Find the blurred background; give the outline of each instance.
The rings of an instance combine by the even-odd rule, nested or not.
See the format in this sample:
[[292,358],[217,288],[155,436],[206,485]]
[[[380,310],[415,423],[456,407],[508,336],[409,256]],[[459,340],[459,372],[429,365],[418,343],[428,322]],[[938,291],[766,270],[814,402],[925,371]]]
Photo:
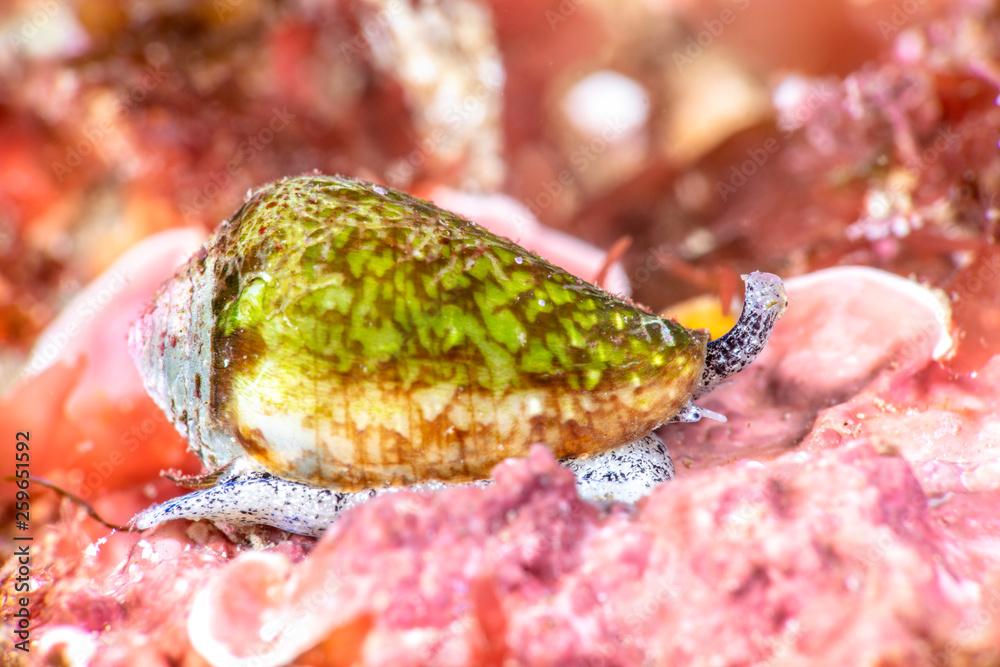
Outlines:
[[973,368],[997,346],[991,333],[1000,323],[999,284],[1000,130],[997,5],[983,0],[615,0],[326,0],[90,1],[34,0],[4,3],[0,15],[0,378],[9,386],[37,336],[73,295],[137,241],[169,227],[212,228],[238,207],[248,190],[280,176],[316,170],[364,177],[446,203],[449,197],[502,194],[483,201],[580,237],[623,260],[636,299],[658,309],[695,294],[717,293],[726,305],[739,289],[738,273],[755,267],[790,275],[833,264],[858,263],[878,266],[940,286],[952,297],[964,340],[955,368]]
[[[772,370],[746,374],[717,409],[731,416],[731,429],[678,430],[666,440],[682,472],[709,468],[707,489],[753,489],[734,459],[769,459],[798,445],[816,422],[818,435],[794,456],[803,493],[777,493],[780,522],[737,508],[729,515],[760,530],[741,540],[710,522],[693,558],[743,567],[733,552],[750,553],[774,535],[805,562],[830,562],[826,553],[847,554],[823,574],[800,568],[801,599],[817,603],[818,625],[862,651],[878,640],[898,663],[902,636],[933,664],[986,664],[996,652],[996,599],[969,591],[996,589],[997,407],[1000,313],[1000,0],[0,0],[0,433],[30,432],[31,479],[47,479],[116,524],[181,491],[162,471],[199,472],[202,465],[149,397],[125,347],[126,331],[163,282],[254,189],[278,177],[315,171],[358,177],[402,189],[473,218],[592,281],[719,334],[735,313],[743,272],[759,268],[789,277],[836,265],[876,266],[936,288],[919,300],[887,278],[820,285],[786,315],[786,332],[771,340]],[[32,488],[34,618],[48,664],[68,664],[58,634],[122,657],[120,664],[205,664],[193,659],[184,609],[238,547],[206,524],[174,525],[153,535],[116,531],[89,519],[81,504]],[[780,594],[771,614],[760,611],[757,582],[739,604],[713,574],[704,598],[696,587],[678,608],[686,624],[690,599],[708,609],[718,591],[732,615],[710,614],[743,633],[742,616],[765,624],[724,645],[728,651],[756,641],[762,655],[779,655],[800,624]],[[891,373],[938,339],[937,300],[950,302],[957,352],[919,372]],[[14,577],[14,493],[0,507],[0,579]],[[677,506],[703,507],[713,495],[696,482]],[[812,536],[847,517],[835,551]],[[275,548],[300,559],[312,546],[285,535]],[[883,542],[885,521],[905,523],[906,542]],[[882,455],[899,448],[913,467],[914,481]],[[848,442],[874,446],[870,460],[844,456]],[[778,562],[773,590],[789,591],[786,562]],[[246,636],[229,628],[258,628],[255,622],[221,626],[235,646]],[[649,642],[688,637],[650,625]],[[912,528],[933,511],[942,532]],[[14,457],[0,458],[0,477],[14,474]],[[634,580],[660,598],[658,579]],[[659,523],[665,543],[681,522]],[[848,606],[831,615],[831,590]],[[243,597],[226,609],[258,608]],[[768,581],[756,563],[749,582]],[[503,609],[500,598],[489,597],[483,608]],[[880,388],[855,395],[874,376]]]

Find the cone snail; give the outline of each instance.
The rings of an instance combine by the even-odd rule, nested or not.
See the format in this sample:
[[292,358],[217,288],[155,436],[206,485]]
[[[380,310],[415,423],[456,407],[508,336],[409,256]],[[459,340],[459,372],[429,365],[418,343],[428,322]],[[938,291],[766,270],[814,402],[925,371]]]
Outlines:
[[255,192],[158,294],[130,331],[129,347],[151,396],[205,464],[206,474],[181,481],[197,490],[143,511],[132,522],[141,529],[175,518],[266,524],[299,533],[317,535],[345,508],[394,489],[485,483],[492,467],[508,457],[525,455],[533,443],[544,443],[575,473],[581,493],[590,499],[633,501],[674,473],[668,453],[652,431],[666,422],[716,417],[692,402],[750,363],[763,348],[787,301],[779,278],[758,271],[747,276],[745,304],[735,328],[717,341],[613,296],[460,216],[392,189],[347,178],[313,175],[280,180]]

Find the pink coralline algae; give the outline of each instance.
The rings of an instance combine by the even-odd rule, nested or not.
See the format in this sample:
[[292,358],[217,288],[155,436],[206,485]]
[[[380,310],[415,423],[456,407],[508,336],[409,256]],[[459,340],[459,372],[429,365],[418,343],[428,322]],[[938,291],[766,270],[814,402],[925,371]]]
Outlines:
[[293,566],[287,557],[247,553],[222,569],[196,597],[188,628],[194,647],[214,664],[281,664],[348,627],[364,623],[365,633],[352,633],[353,650],[369,665],[461,665],[510,660],[515,664],[755,664],[771,660],[825,664],[930,664],[945,651],[953,662],[985,655],[1000,637],[1000,622],[981,614],[990,600],[988,589],[953,551],[962,551],[961,539],[938,518],[905,461],[858,446],[810,456],[790,455],[765,466],[746,463],[696,475],[662,488],[632,515],[619,508],[603,513],[576,498],[572,477],[543,449],[497,468],[495,487],[485,491],[460,490],[374,502],[338,522],[303,562]]
[[[768,350],[750,372],[712,394],[709,405],[731,417],[725,425],[667,427],[661,431],[677,457],[679,475],[636,506],[596,507],[577,498],[572,477],[542,446],[495,469],[493,487],[381,497],[342,516],[318,542],[260,531],[231,540],[204,524],[173,524],[139,536],[118,534],[87,547],[81,519],[73,516],[47,529],[38,557],[39,587],[35,600],[39,660],[86,654],[94,665],[152,664],[275,665],[491,665],[797,665],[987,665],[1000,663],[1000,568],[995,409],[1000,396],[1000,368],[992,361],[976,377],[950,378],[938,361],[951,350],[946,308],[936,293],[897,277],[867,269],[835,269],[789,283],[790,306]],[[835,311],[837,327],[823,318]]]

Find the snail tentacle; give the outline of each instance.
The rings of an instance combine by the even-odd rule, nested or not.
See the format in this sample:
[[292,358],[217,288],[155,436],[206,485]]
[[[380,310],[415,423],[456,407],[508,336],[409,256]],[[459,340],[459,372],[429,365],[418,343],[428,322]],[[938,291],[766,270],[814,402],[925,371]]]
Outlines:
[[199,474],[187,474],[177,470],[167,470],[160,472],[161,476],[181,487],[187,489],[203,489],[211,487],[223,480],[228,479],[233,474],[234,462],[230,463],[220,468],[215,468]]
[[694,393],[695,398],[709,392],[722,382],[746,368],[763,350],[778,319],[784,312],[787,305],[787,298],[782,280],[771,273],[755,272],[742,276],[746,285],[744,305],[736,325],[722,337],[708,343],[704,366],[699,384]]
[[670,419],[668,423],[695,423],[705,419],[716,421],[723,423],[727,422],[726,416],[722,414],[695,404],[689,401],[679,412]]

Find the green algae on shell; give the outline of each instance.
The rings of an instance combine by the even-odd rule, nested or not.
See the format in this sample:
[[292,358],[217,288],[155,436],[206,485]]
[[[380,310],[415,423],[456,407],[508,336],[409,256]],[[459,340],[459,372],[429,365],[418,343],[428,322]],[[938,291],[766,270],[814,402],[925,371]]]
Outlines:
[[306,176],[281,180],[256,192],[161,294],[133,330],[133,345],[149,391],[210,468],[221,466],[247,454],[279,477],[323,486],[357,488],[422,481],[480,479],[504,457],[525,455],[532,443],[545,442],[558,457],[594,454],[639,438],[677,413],[692,395],[702,371],[708,334],[689,330],[609,294],[475,224],[431,204],[383,187],[340,177]]

